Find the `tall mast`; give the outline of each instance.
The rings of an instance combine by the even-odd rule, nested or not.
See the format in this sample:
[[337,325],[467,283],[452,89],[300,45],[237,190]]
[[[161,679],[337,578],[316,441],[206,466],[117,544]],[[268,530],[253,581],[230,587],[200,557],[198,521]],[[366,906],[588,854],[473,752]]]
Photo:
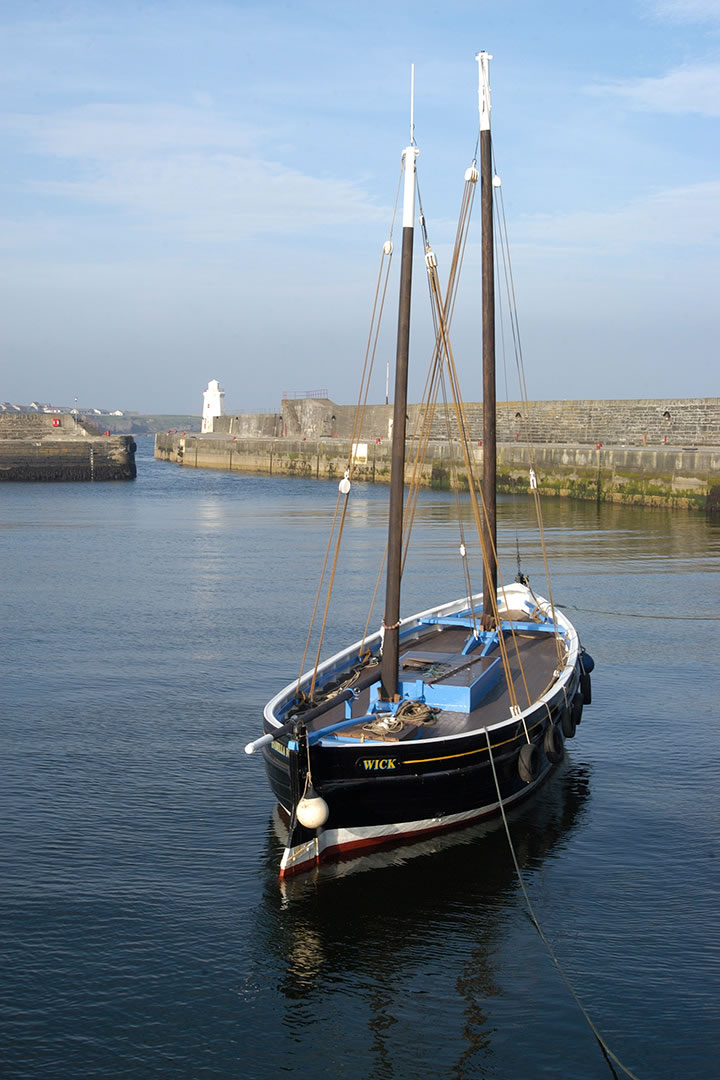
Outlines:
[[489,62],[493,56],[483,50],[475,56],[479,66],[480,154],[481,162],[482,284],[483,364],[483,469],[482,486],[485,514],[483,525],[484,570],[483,575],[483,627],[490,628],[493,622],[493,608],[497,587],[496,533],[496,387],[495,364],[495,324],[492,153],[490,110]]
[[381,672],[382,698],[391,701],[396,698],[398,683],[399,632],[405,454],[409,341],[413,245],[414,235],[416,158],[419,152],[414,143],[414,66],[412,70],[410,145],[403,150],[404,179],[402,247],[393,420],[385,612],[383,623],[384,633]]

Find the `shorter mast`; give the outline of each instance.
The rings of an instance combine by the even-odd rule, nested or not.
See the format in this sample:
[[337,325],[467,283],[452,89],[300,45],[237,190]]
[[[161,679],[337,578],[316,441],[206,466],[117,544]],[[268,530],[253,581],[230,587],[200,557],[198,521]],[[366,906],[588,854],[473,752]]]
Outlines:
[[495,310],[494,273],[492,150],[490,119],[490,107],[489,62],[493,56],[483,50],[476,57],[479,67],[480,157],[481,158],[482,292],[483,414],[483,465],[482,488],[484,507],[483,538],[483,608],[482,623],[485,630],[493,627],[497,588],[496,482],[497,459],[496,440]]
[[398,691],[399,632],[405,457],[408,369],[415,202],[416,158],[419,152],[414,143],[414,124],[411,104],[411,144],[403,150],[404,173],[403,232],[396,360],[392,445],[385,612],[383,622],[383,642],[381,672],[381,697],[390,702],[396,699]]

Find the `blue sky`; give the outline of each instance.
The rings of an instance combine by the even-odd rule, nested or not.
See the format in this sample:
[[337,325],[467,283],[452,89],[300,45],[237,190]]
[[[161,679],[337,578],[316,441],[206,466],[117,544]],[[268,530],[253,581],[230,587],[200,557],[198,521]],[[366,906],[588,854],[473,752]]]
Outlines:
[[[2,268],[0,401],[42,401],[154,412],[200,411],[207,379],[219,378],[231,410],[278,410],[281,392],[325,388],[338,403],[355,400],[380,251],[391,221],[402,148],[408,140],[409,64],[416,64],[416,133],[422,201],[442,274],[477,133],[477,50],[492,52],[493,137],[508,223],[530,397],[546,399],[717,396],[720,262],[720,0],[450,0],[446,2],[270,2],[6,0],[0,7],[0,257]],[[467,400],[480,398],[475,253],[452,335]],[[426,288],[421,280],[414,307],[412,397],[417,400],[428,357]],[[385,350],[371,396],[384,397]],[[499,396],[507,389],[501,357]]]

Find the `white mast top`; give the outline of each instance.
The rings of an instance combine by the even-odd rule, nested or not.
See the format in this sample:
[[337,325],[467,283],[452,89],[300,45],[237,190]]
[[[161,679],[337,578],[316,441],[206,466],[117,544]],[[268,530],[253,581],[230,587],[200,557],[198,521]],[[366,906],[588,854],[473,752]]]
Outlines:
[[418,148],[412,145],[405,148],[402,155],[405,173],[404,177],[403,206],[402,224],[404,228],[414,228],[415,197],[415,183],[416,171],[415,162],[419,152]]
[[410,114],[410,144],[415,145],[414,128],[414,99],[415,85],[414,64],[411,64],[411,91]]
[[489,78],[489,61],[494,57],[486,51],[482,51],[475,55],[479,66],[479,86],[478,90],[480,121],[480,130],[490,130],[490,122],[491,96]]
[[410,137],[410,145],[403,150],[402,156],[405,172],[403,198],[403,211],[402,222],[403,228],[413,228],[414,224],[415,196],[415,176],[416,172],[415,163],[419,151],[415,145],[414,132],[414,63],[411,67]]

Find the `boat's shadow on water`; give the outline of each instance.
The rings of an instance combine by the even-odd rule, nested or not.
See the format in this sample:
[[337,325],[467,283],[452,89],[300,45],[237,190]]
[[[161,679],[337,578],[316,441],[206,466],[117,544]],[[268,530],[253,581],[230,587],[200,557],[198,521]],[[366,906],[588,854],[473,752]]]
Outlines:
[[[273,953],[282,972],[280,990],[289,999],[304,995],[317,979],[342,980],[353,973],[367,975],[370,951],[373,977],[392,980],[401,966],[404,979],[434,951],[438,960],[450,932],[469,947],[486,955],[494,950],[506,918],[506,908],[520,889],[507,837],[501,820],[324,866],[280,883],[276,876],[282,844],[281,825],[275,816],[268,826],[265,900],[256,911],[259,946]],[[565,760],[527,808],[518,808],[507,816],[520,870],[535,873],[553,851],[562,847],[584,816],[590,796],[590,767]]]

